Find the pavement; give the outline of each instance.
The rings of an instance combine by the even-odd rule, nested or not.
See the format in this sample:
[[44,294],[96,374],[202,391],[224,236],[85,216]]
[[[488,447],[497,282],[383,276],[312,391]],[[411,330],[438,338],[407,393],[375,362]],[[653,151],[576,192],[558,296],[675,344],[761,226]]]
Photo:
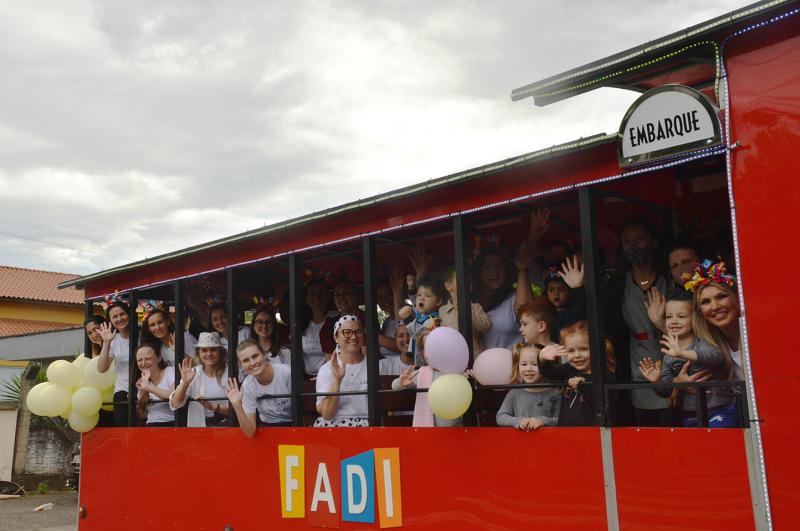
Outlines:
[[[0,531],[77,531],[77,520],[78,498],[77,491],[61,491],[42,495],[31,495],[18,498],[0,500]],[[50,511],[34,512],[33,508],[49,502],[55,505]]]

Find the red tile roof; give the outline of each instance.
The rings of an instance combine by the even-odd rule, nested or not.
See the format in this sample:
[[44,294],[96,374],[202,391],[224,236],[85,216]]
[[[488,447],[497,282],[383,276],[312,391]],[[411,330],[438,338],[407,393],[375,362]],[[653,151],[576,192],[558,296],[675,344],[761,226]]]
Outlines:
[[4,337],[22,335],[50,331],[76,328],[75,324],[41,321],[32,321],[28,320],[0,318],[0,337]]
[[72,288],[56,289],[59,283],[78,278],[78,275],[4,266],[0,266],[0,298],[75,304],[82,304],[84,299],[84,291]]

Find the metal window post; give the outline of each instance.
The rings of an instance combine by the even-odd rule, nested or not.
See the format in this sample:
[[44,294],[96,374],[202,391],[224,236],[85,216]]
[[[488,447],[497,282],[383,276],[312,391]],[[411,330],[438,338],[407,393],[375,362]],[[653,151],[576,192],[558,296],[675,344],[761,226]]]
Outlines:
[[289,259],[289,280],[290,314],[289,318],[290,332],[291,364],[292,422],[294,426],[303,426],[303,401],[300,395],[303,391],[304,382],[303,378],[304,368],[302,342],[302,337],[304,330],[301,329],[301,322],[302,312],[305,302],[303,298],[303,288],[300,276],[301,261],[296,254],[290,254]]
[[[176,389],[181,378],[180,367],[184,357],[185,347],[185,340],[184,336],[185,328],[185,280],[177,280],[174,284],[175,326],[175,336],[174,345],[175,355],[174,378]],[[187,405],[175,411],[175,427],[187,426]]]
[[365,312],[366,319],[365,328],[365,336],[367,351],[367,379],[368,417],[370,426],[380,426],[380,412],[378,406],[379,368],[379,354],[377,304],[375,262],[375,245],[373,237],[367,236],[362,238]]
[[[229,378],[238,378],[238,359],[236,353],[236,349],[238,345],[238,283],[237,285],[238,276],[234,268],[227,269],[227,309],[228,331],[228,359],[227,364]],[[238,421],[233,407],[229,405],[228,421],[230,426],[238,426]]]
[[[457,296],[458,324],[460,332],[466,341],[468,347],[469,359],[468,365],[471,369],[476,354],[473,350],[473,335],[471,309],[471,278],[469,272],[469,246],[466,223],[462,215],[453,217],[454,254]],[[477,426],[476,405],[476,400],[474,397],[464,417],[464,425],[469,426]],[[477,391],[473,382],[473,397]]]
[[134,290],[130,291],[129,312],[129,378],[128,401],[128,426],[137,426],[136,409],[137,395],[138,395],[135,378],[136,370],[136,352],[138,344],[138,317],[137,313],[138,299],[138,292]]
[[[84,333],[84,356],[90,359],[92,358],[93,347],[88,335],[89,334]],[[93,315],[93,302],[85,299],[84,306],[84,322],[88,321]]]
[[599,254],[597,245],[595,215],[592,193],[590,188],[585,187],[578,190],[582,246],[585,276],[584,285],[586,301],[586,308],[589,330],[592,373],[591,378],[592,385],[591,389],[593,405],[594,421],[595,426],[607,426],[609,422],[608,408],[605,400],[604,385],[606,377],[605,336],[602,315],[599,304],[600,298],[599,279],[598,272]]

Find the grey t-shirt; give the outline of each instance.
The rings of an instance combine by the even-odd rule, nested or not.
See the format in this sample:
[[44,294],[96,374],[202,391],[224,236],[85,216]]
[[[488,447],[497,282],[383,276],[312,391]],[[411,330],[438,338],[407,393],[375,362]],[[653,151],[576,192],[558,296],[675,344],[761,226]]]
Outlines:
[[540,417],[545,426],[555,426],[557,423],[561,400],[561,396],[558,389],[546,389],[540,392],[531,392],[524,389],[512,389],[506,396],[496,416],[497,426],[503,426],[518,427],[523,418]]
[[[629,340],[630,363],[631,377],[632,381],[647,382],[639,370],[639,363],[644,357],[649,357],[654,361],[660,360],[662,356],[660,342],[661,333],[649,319],[645,305],[647,298],[647,291],[643,291],[637,286],[630,270],[625,277],[625,287],[622,308],[623,318],[631,333]],[[650,410],[667,408],[667,404],[665,399],[657,395],[654,390],[632,390],[633,407]],[[666,293],[666,281],[660,274],[651,287],[659,289],[662,293]]]

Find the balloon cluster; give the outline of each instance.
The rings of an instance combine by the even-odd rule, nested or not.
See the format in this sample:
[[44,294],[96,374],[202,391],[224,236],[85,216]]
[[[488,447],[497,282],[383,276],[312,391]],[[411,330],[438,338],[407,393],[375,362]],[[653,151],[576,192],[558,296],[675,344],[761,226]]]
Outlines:
[[114,361],[105,373],[100,373],[97,368],[98,358],[90,359],[80,354],[73,362],[58,360],[50,364],[47,371],[48,382],[39,383],[30,390],[27,396],[26,405],[31,412],[39,416],[60,417],[66,419],[73,430],[83,433],[92,429],[98,424],[100,407],[108,411],[112,410],[114,406],[102,404],[113,402],[115,376]]
[[467,410],[472,400],[472,387],[464,374],[468,364],[469,356],[467,343],[461,334],[454,328],[437,327],[427,337],[424,348],[425,356],[429,365],[444,374],[433,381],[428,391],[428,405],[434,414],[445,419],[454,419],[463,415]]

